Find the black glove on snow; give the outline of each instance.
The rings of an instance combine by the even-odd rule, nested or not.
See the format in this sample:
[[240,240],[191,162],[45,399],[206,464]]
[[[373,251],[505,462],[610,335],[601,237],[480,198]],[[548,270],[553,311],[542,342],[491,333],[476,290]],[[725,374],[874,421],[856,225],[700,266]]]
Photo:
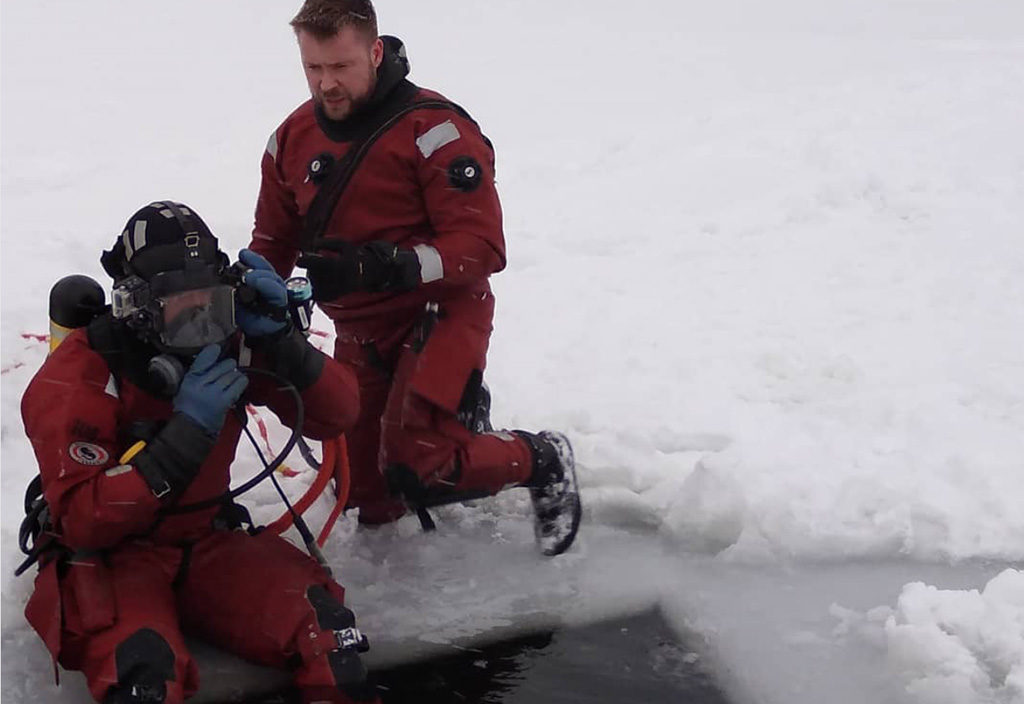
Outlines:
[[333,239],[321,239],[314,242],[314,249],[337,253],[337,257],[304,253],[298,258],[297,265],[308,269],[308,276],[313,288],[313,298],[317,301],[329,301],[350,293],[360,291],[378,292],[392,290],[402,291],[414,289],[420,282],[420,262],[415,252],[384,241],[374,241],[358,246],[341,240]]

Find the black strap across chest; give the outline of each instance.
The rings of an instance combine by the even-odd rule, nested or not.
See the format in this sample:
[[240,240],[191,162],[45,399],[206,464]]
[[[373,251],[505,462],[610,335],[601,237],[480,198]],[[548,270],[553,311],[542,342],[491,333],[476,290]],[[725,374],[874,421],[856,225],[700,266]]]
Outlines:
[[356,169],[374,143],[402,118],[411,112],[423,109],[436,109],[453,110],[476,124],[465,110],[456,104],[442,99],[414,100],[418,87],[404,80],[374,113],[352,141],[348,150],[331,168],[329,173],[317,191],[304,218],[303,227],[300,239],[300,251],[313,252],[313,242],[324,237],[340,198],[354,175]]

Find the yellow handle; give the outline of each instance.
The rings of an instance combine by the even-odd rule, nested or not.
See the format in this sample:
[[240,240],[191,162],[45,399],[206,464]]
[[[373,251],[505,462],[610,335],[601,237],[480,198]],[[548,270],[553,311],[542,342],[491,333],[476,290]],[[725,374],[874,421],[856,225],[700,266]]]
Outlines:
[[120,457],[119,462],[121,464],[127,464],[135,456],[146,447],[146,442],[141,440],[135,443]]

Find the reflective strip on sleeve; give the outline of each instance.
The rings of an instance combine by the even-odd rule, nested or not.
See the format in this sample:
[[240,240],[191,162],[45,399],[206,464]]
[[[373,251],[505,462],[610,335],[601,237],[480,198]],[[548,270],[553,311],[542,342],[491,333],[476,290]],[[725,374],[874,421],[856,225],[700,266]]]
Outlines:
[[109,469],[105,470],[104,474],[109,477],[118,476],[129,472],[134,468],[130,465],[125,464],[121,464],[116,466]]
[[446,145],[459,139],[460,133],[454,124],[449,120],[432,128],[416,139],[416,144],[424,158],[428,158],[437,150]]
[[108,379],[107,383],[104,390],[106,394],[114,398],[119,398],[119,395],[117,387],[117,382],[112,373]]
[[276,132],[276,130],[270,134],[266,147],[266,153],[270,155],[275,162],[277,157],[278,147]]
[[429,283],[443,278],[443,263],[440,254],[434,247],[420,243],[413,248],[420,262],[421,279],[422,283]]
[[238,365],[244,367],[250,366],[252,359],[252,349],[247,345],[247,341],[243,336],[238,355]]

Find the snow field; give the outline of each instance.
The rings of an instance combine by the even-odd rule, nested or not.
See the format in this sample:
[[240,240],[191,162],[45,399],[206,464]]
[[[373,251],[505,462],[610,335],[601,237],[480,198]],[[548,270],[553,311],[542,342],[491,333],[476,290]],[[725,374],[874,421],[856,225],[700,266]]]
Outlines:
[[894,609],[883,605],[860,614],[834,605],[831,611],[840,621],[835,634],[844,637],[852,634],[885,650],[888,667],[906,684],[906,690],[916,701],[949,704],[964,702],[1024,702],[1024,571],[1007,569],[987,582],[982,590],[944,590],[919,582],[905,584]]
[[[499,305],[487,374],[497,426],[565,429],[577,447],[587,515],[580,547],[561,561],[539,563],[529,548],[528,506],[523,495],[442,511],[443,534],[423,537],[411,521],[369,535],[342,521],[328,552],[379,652],[399,659],[429,638],[455,640],[532,615],[539,620],[577,603],[583,617],[659,599],[680,625],[702,634],[719,673],[738,702],[1019,703],[1021,573],[1024,551],[1024,155],[1024,6],[1003,0],[896,0],[884,3],[728,0],[718,3],[497,1],[482,5],[379,0],[381,28],[407,41],[415,79],[466,105],[495,142],[509,249],[509,269],[492,280]],[[31,579],[12,580],[22,489],[35,470],[17,404],[45,350],[20,334],[45,330],[45,291],[59,275],[81,271],[104,281],[96,260],[132,211],[155,198],[173,197],[196,207],[231,252],[247,243],[261,150],[271,130],[305,94],[287,22],[294,8],[268,2],[180,3],[162,9],[112,0],[81,3],[4,3],[2,19],[2,381],[3,695],[17,702],[40,690],[60,701],[77,701],[82,691],[46,689],[47,659],[20,615]],[[272,519],[281,512],[268,486],[252,496],[258,518]],[[238,478],[256,466],[243,454]],[[285,482],[298,494],[308,476]]]

